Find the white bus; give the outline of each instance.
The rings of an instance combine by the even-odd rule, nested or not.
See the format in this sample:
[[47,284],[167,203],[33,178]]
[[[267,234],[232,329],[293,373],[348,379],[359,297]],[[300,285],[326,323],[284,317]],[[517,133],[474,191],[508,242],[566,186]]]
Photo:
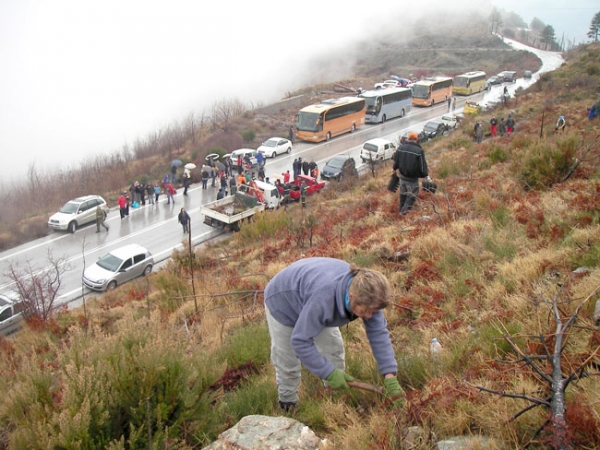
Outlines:
[[380,89],[362,92],[359,96],[365,99],[366,103],[366,114],[365,119],[367,123],[383,123],[387,120],[397,117],[403,117],[411,110],[412,104],[412,92],[410,88],[392,88]]

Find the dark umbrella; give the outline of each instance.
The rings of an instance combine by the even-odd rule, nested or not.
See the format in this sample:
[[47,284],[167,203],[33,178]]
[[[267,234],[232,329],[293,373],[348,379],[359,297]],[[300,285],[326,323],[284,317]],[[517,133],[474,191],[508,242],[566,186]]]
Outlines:
[[215,164],[220,171],[225,171],[226,169],[225,165],[222,163],[217,161],[213,163]]
[[178,160],[173,160],[171,163],[171,167],[179,167],[184,164],[183,163],[182,161],[177,159]]

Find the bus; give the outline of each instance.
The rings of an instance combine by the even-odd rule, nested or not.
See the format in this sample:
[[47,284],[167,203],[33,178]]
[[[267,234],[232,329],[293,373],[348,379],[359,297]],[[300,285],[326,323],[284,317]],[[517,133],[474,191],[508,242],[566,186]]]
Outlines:
[[475,71],[471,72],[468,72],[464,74],[456,76],[454,79],[453,93],[460,95],[470,95],[476,92],[481,92],[485,89],[486,79],[486,73],[482,71]]
[[412,91],[408,88],[388,88],[386,89],[380,89],[362,92],[359,96],[365,99],[366,103],[366,116],[365,118],[367,123],[383,123],[387,120],[397,117],[404,117],[410,111],[412,104]]
[[453,79],[450,77],[432,77],[430,78],[426,78],[413,84],[412,91],[413,105],[420,106],[433,106],[434,104],[444,102],[452,96]]
[[341,98],[325,100],[318,104],[314,104],[301,109],[296,116],[295,124],[297,132],[297,138],[302,140],[314,142],[328,141],[333,137],[348,132],[352,132],[365,123],[365,99],[358,97],[341,97]]

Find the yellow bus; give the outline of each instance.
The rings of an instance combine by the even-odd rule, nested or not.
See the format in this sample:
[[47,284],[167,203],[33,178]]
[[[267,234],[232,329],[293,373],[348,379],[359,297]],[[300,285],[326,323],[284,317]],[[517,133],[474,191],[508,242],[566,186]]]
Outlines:
[[431,77],[417,82],[413,84],[412,89],[413,90],[412,97],[413,105],[418,106],[432,106],[437,103],[442,103],[452,96],[453,79],[450,77]]
[[486,77],[486,73],[482,71],[475,71],[471,72],[468,72],[464,74],[456,76],[454,79],[453,93],[460,95],[471,95],[472,93],[481,92],[485,89]]
[[318,142],[325,140],[328,141],[333,137],[348,132],[352,132],[361,126],[365,123],[366,103],[364,98],[354,97],[343,97],[341,98],[324,100],[320,103],[311,105],[301,109],[296,116],[295,125],[297,132],[297,138],[305,141]]

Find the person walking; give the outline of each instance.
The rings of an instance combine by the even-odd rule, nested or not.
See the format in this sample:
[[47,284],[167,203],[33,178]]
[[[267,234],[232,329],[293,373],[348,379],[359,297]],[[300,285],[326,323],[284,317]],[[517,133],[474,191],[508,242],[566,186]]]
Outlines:
[[345,355],[344,344],[339,327],[359,318],[361,318],[380,373],[384,379],[385,393],[400,407],[404,393],[396,377],[397,363],[382,310],[390,305],[391,285],[384,275],[377,271],[358,267],[338,259],[319,257],[313,257],[296,261],[275,275],[265,287],[264,296],[265,311],[271,342],[271,360],[275,368],[279,406],[287,412],[297,404],[302,365],[333,389],[349,389],[348,382],[355,379],[345,371]]
[[171,175],[170,182],[171,184],[175,184],[176,183],[176,179],[177,167],[174,165],[172,165],[171,168]]
[[191,219],[189,215],[185,210],[184,208],[181,208],[180,212],[178,216],[178,223],[182,224],[183,229],[183,233],[188,234],[189,234],[189,224],[191,221]]
[[399,147],[393,157],[393,169],[397,174],[399,178],[399,215],[407,215],[411,210],[419,192],[419,178],[426,178],[430,180],[429,174],[424,152],[418,142],[418,134],[412,131],[408,136],[406,143]]
[[456,97],[453,97],[452,104],[452,111],[455,111],[456,107]]
[[293,179],[295,180],[298,176],[300,174],[301,168],[301,163],[297,157],[293,162]]
[[190,169],[185,169],[183,175],[182,174],[183,180],[184,190],[183,195],[185,196],[189,195],[187,193],[189,187],[191,174],[189,170]]
[[171,183],[167,183],[165,187],[165,191],[167,195],[167,204],[170,204],[172,200],[174,205],[174,202],[175,204],[174,197],[176,191],[172,184]]
[[237,191],[237,181],[235,177],[233,176],[229,178],[229,188],[231,195],[235,195]]
[[157,182],[155,183],[153,188],[154,192],[155,199],[155,203],[158,204],[160,193],[161,195],[161,189]]
[[257,152],[256,155],[257,166],[259,169],[264,166],[265,161],[265,157],[264,156],[261,152]]
[[291,125],[289,129],[288,136],[288,140],[293,144],[295,141],[295,129],[293,125]]
[[451,109],[452,97],[448,97],[447,102],[448,111],[449,113]]
[[202,171],[202,189],[207,189],[207,185],[209,177],[208,167],[204,167]]
[[121,193],[120,197],[118,198],[117,203],[119,207],[120,217],[122,221],[126,216],[127,214],[127,200],[124,194],[125,193]]
[[145,184],[146,191],[149,203],[149,204],[154,205],[155,203],[154,188],[150,181],[149,182]]
[[97,229],[96,233],[100,233],[100,226],[104,227],[107,232],[109,231],[109,227],[104,223],[107,215],[106,211],[103,210],[100,205],[98,205],[96,211],[96,223]]

